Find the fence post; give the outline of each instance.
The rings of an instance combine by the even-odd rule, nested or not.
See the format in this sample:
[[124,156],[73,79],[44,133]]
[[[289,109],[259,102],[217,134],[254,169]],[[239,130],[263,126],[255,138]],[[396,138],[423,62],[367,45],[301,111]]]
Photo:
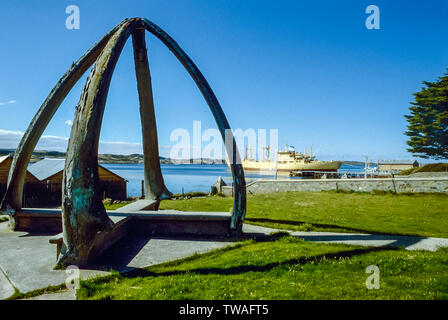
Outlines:
[[391,172],[392,178],[392,182],[394,190],[394,194],[397,195],[396,187],[394,178],[394,174],[392,173]]

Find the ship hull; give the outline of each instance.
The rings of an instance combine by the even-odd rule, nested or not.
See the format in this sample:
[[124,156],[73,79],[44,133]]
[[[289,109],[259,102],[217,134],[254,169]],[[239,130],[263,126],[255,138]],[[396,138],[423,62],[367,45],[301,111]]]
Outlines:
[[284,164],[267,161],[258,162],[254,161],[249,161],[245,160],[242,164],[244,170],[251,171],[260,171],[285,172],[289,173],[292,171],[318,171],[333,172],[337,171],[340,167],[342,163],[341,161],[314,161],[306,163],[290,163]]

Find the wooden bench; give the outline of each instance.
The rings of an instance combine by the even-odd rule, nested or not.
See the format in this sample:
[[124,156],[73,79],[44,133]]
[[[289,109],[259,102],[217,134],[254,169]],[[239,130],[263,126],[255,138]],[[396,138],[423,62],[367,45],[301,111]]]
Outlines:
[[63,233],[60,233],[50,238],[49,241],[50,244],[56,244],[57,246],[57,250],[56,259],[58,259],[59,255],[60,254],[63,242]]

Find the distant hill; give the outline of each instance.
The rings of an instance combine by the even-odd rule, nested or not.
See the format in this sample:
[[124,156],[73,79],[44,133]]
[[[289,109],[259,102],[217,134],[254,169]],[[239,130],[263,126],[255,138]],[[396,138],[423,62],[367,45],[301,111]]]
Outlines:
[[[43,158],[47,157],[48,158],[63,158],[65,157],[65,153],[54,151],[34,151],[32,155],[30,162],[36,162]],[[0,156],[2,156],[10,154],[14,154],[15,150],[16,149],[0,149]]]
[[[343,160],[342,165],[365,165],[365,162],[357,161],[344,161]],[[371,164],[373,163],[371,162],[370,162]]]
[[[111,154],[99,154],[99,163],[127,164],[135,164],[144,163],[142,154],[121,155]],[[46,151],[38,150],[33,152],[30,162],[34,163],[44,158],[65,158],[66,154],[65,152],[51,151]],[[188,164],[193,163],[193,160],[177,160],[164,157],[160,157],[160,162],[163,164]],[[226,163],[222,160],[208,159],[202,159],[202,164],[221,164]],[[0,156],[9,155],[7,154],[12,154],[16,151],[13,149],[0,149]],[[201,163],[200,159],[199,161],[194,161],[194,163]]]
[[[122,155],[114,154],[99,154],[99,163],[127,164],[143,164],[143,155],[141,154]],[[193,163],[212,164],[225,164],[225,160],[210,159],[206,159],[198,160],[194,161],[193,159],[187,160],[180,160],[172,159],[164,157],[160,157],[160,162],[163,164],[189,164]],[[32,163],[36,162],[44,158],[65,158],[66,152],[50,151],[41,150],[37,150],[33,152],[31,160]],[[348,165],[364,165],[366,162],[354,161],[343,161],[343,164]],[[12,153],[14,153],[15,149],[0,149],[0,156],[6,155]]]

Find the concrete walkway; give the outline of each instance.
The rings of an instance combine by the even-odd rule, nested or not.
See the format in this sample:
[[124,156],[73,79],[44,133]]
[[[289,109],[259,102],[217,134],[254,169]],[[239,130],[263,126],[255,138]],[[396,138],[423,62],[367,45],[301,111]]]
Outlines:
[[[6,299],[14,293],[14,288],[23,293],[51,286],[64,284],[69,274],[62,270],[52,270],[56,262],[56,246],[48,243],[49,239],[54,235],[32,234],[24,232],[11,232],[8,228],[7,223],[0,223],[0,270],[3,270],[4,274],[0,271],[0,299]],[[108,275],[107,270],[114,269],[120,271],[124,271],[134,268],[141,268],[152,265],[189,256],[195,253],[201,253],[234,243],[224,239],[184,239],[178,238],[174,239],[147,237],[127,237],[114,247],[113,253],[105,254],[100,267],[92,266],[90,270],[84,269],[80,270],[81,279]]]
[[[0,299],[6,299],[14,293],[14,288],[23,293],[47,287],[47,286],[64,284],[69,275],[64,271],[52,269],[56,261],[56,247],[47,242],[53,235],[31,234],[24,232],[10,232],[6,223],[0,223]],[[93,266],[88,270],[84,269],[80,271],[81,279],[102,276],[109,274],[106,270],[114,269],[120,271],[124,271],[136,268],[141,268],[189,256],[195,253],[202,253],[236,243],[226,239],[169,238],[145,236],[128,236],[117,244],[111,252],[105,254],[97,266]],[[409,250],[436,250],[440,247],[448,247],[448,239],[399,236],[390,236],[363,234],[319,232],[297,232],[287,231],[292,235],[308,241],[331,243],[341,243],[365,246],[402,246]],[[280,230],[245,224],[242,231],[252,236],[267,235]],[[32,299],[75,299],[74,292],[66,291],[66,292],[44,295]]]
[[[443,238],[407,236],[391,235],[381,235],[354,233],[317,232],[306,232],[298,231],[280,230],[285,231],[296,237],[309,241],[324,243],[341,243],[351,245],[378,247],[384,246],[403,247],[407,250],[422,250],[435,251],[439,248],[444,247],[448,247],[448,239]],[[280,231],[279,229],[274,229],[245,224],[243,230],[248,233],[258,233],[267,234]]]
[[14,286],[12,284],[4,272],[3,272],[0,267],[0,300],[3,300],[8,298],[14,294],[15,292]]
[[119,208],[113,211],[120,212],[132,212],[144,210],[154,210],[155,206],[157,205],[157,201],[155,200],[140,199],[125,206]]

